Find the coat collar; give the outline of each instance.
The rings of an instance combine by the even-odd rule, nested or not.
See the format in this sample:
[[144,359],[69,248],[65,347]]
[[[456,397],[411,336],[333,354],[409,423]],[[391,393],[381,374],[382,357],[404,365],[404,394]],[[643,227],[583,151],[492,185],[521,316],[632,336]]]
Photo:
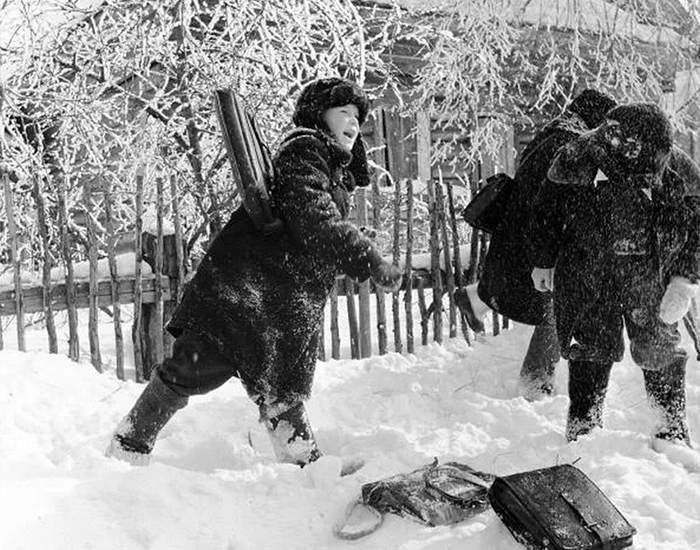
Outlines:
[[283,139],[280,146],[298,137],[305,136],[311,136],[315,137],[324,143],[328,148],[334,161],[341,166],[347,166],[350,162],[352,158],[352,153],[347,151],[342,148],[334,137],[327,132],[317,129],[313,129],[302,127],[297,127],[288,133]]

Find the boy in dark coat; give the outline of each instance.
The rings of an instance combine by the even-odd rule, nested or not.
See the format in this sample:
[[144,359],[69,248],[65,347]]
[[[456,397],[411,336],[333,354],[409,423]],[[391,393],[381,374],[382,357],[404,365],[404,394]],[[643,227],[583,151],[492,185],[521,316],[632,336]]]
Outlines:
[[671,123],[657,105],[633,104],[612,108],[601,127],[583,135],[562,149],[556,157],[534,207],[531,240],[536,265],[531,278],[539,291],[554,291],[555,317],[563,357],[569,361],[569,408],[565,435],[570,442],[602,425],[603,403],[613,363],[621,360],[624,352],[623,323],[629,337],[632,359],[642,368],[646,390],[652,404],[659,412],[660,422],[653,437],[657,447],[665,440],[691,447],[686,417],[684,378],[688,352],[678,346],[681,337],[677,322],[684,316],[697,292],[700,269],[700,168],[673,144]]
[[546,176],[547,171],[557,151],[564,145],[603,122],[605,113],[617,104],[609,95],[588,88],[576,96],[563,114],[546,125],[525,148],[515,174],[503,219],[492,235],[485,260],[483,273],[478,283],[456,291],[455,298],[473,330],[483,332],[482,318],[492,309],[516,321],[535,326],[520,372],[520,386],[526,398],[534,400],[553,393],[554,366],[561,359],[554,320],[551,293],[539,293],[533,288],[530,275],[533,267],[529,254],[526,233],[533,200]]
[[259,407],[261,421],[268,430],[278,461],[305,465],[320,456],[303,404],[310,396],[317,357],[318,338],[325,303],[339,273],[360,280],[372,277],[376,285],[391,292],[402,283],[399,268],[385,263],[376,247],[347,218],[351,193],[357,185],[369,184],[367,163],[359,132],[370,108],[366,95],[356,84],[338,77],[314,81],[301,92],[292,120],[297,128],[285,137],[273,161],[275,176],[269,190],[273,208],[283,222],[283,230],[266,236],[257,231],[243,207],[236,210],[205,256],[167,328],[175,337],[172,356],[154,369],[152,379],[113,436],[107,455],[145,464],[160,430],[176,411],[187,404],[189,396],[207,393],[234,377],[239,378],[253,402]]

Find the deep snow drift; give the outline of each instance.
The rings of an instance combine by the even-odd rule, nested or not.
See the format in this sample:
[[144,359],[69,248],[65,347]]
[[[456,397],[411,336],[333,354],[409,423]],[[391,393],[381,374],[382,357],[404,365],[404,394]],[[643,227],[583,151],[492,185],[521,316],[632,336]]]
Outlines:
[[[5,550],[285,550],[300,549],[503,550],[520,548],[491,510],[453,527],[428,528],[405,518],[389,515],[380,530],[354,543],[335,539],[331,529],[364,483],[417,468],[438,457],[442,461],[454,460],[500,475],[572,461],[594,480],[637,529],[634,548],[654,550],[700,549],[700,475],[690,473],[648,447],[653,418],[644,393],[641,372],[628,358],[613,369],[605,416],[606,428],[567,445],[564,438],[567,366],[558,365],[555,397],[532,404],[517,396],[516,379],[532,328],[518,325],[496,337],[482,338],[470,348],[461,337],[418,348],[415,356],[394,353],[363,359],[319,362],[309,414],[325,457],[305,469],[275,463],[271,446],[254,409],[236,379],[211,394],[194,398],[162,431],[150,466],[141,469],[103,456],[111,432],[144,387],[133,382],[119,382],[111,371],[100,375],[88,364],[41,352],[0,351],[0,546]],[[700,369],[695,357],[688,364],[688,409],[692,432],[700,440]],[[354,475],[339,478],[340,456],[363,456],[367,465]],[[45,333],[38,329],[27,334],[30,350],[45,347]],[[103,357],[108,358],[109,322],[105,321]],[[13,346],[13,329],[5,329],[5,346]]]

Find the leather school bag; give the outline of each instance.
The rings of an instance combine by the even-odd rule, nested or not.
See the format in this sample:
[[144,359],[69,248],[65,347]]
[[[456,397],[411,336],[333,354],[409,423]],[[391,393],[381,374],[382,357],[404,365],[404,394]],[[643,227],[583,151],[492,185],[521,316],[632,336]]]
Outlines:
[[565,464],[496,478],[490,488],[488,494],[492,508],[514,537],[529,550],[617,550],[630,546],[636,530],[595,484],[582,472],[573,465]]

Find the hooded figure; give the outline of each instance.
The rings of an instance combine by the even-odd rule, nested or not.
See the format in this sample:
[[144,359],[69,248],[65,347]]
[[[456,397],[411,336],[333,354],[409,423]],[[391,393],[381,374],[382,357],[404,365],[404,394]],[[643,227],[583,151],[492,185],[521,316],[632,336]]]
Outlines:
[[519,376],[519,385],[526,398],[534,400],[552,393],[554,384],[554,367],[561,357],[555,331],[551,294],[540,293],[534,289],[530,275],[533,267],[529,253],[526,231],[531,213],[531,203],[537,194],[555,155],[560,148],[603,122],[605,114],[617,104],[609,95],[592,89],[587,89],[577,95],[561,116],[548,123],[525,148],[518,166],[502,220],[491,236],[488,252],[485,258],[483,272],[477,285],[471,285],[455,292],[455,299],[475,332],[483,331],[482,317],[490,308],[517,322],[536,325]]
[[268,189],[273,209],[283,223],[283,229],[268,236],[258,232],[243,207],[237,209],[205,255],[167,328],[176,337],[172,356],[154,369],[151,381],[115,433],[108,454],[139,463],[145,462],[160,430],[178,408],[185,406],[190,395],[207,393],[237,376],[260,411],[260,417],[269,432],[278,460],[303,465],[320,457],[303,405],[311,391],[325,303],[338,275],[344,274],[361,281],[371,276],[379,287],[392,291],[402,282],[399,269],[384,262],[377,248],[347,219],[351,192],[357,184],[368,183],[367,163],[358,133],[370,107],[365,93],[356,84],[336,77],[313,81],[300,93],[293,119],[297,127],[284,138],[273,160],[275,176]]
[[538,290],[554,290],[556,324],[563,357],[569,360],[569,407],[566,436],[571,441],[602,424],[603,404],[612,364],[621,360],[624,352],[623,325],[628,333],[632,359],[642,368],[649,400],[659,412],[659,423],[653,441],[669,441],[691,446],[686,420],[684,378],[688,352],[679,347],[678,321],[684,316],[696,292],[700,268],[700,171],[688,156],[673,145],[671,124],[663,112],[653,104],[632,104],[613,108],[598,129],[584,134],[560,150],[548,172],[548,179],[536,201],[530,238],[536,267],[532,278]]

